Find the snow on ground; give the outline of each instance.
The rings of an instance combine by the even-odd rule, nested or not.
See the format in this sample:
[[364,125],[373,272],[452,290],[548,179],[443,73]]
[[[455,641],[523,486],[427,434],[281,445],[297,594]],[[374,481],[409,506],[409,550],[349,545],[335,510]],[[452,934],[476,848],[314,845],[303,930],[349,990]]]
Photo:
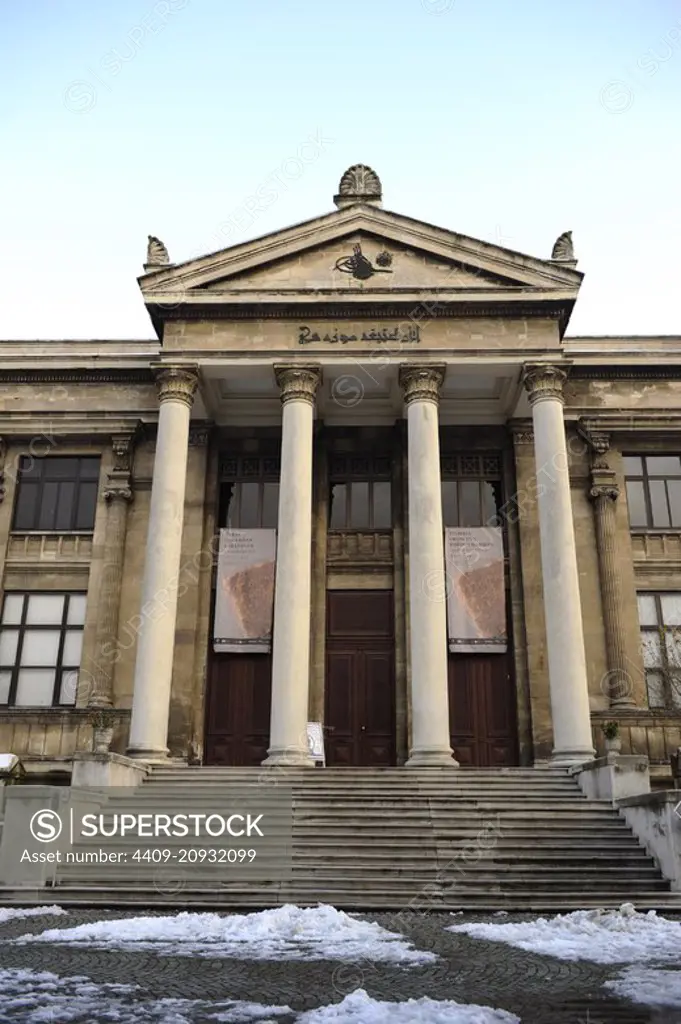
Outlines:
[[94,1021],[103,1024],[190,1024],[198,1018],[228,1024],[274,1024],[279,1016],[293,1013],[288,1006],[265,1006],[257,1003],[222,1000],[215,1002],[179,999],[139,999],[136,986],[118,984],[96,984],[84,977],[61,978],[53,973],[19,969],[0,970],[0,1020],[26,1024],[90,1024]]
[[345,997],[343,1002],[304,1013],[297,1018],[296,1024],[520,1024],[520,1018],[506,1011],[473,1005],[467,1005],[448,1000],[438,1001],[426,997],[399,1003],[373,1000],[365,991],[360,989]]
[[624,971],[617,979],[605,982],[605,987],[610,989],[618,996],[637,1003],[655,1006],[674,1006],[681,1007],[681,971],[662,970],[633,966]]
[[104,920],[71,928],[53,929],[23,936],[13,942],[55,942],[92,947],[153,951],[169,955],[224,957],[254,960],[313,960],[328,959],[335,960],[396,962],[406,965],[427,963],[438,959],[436,953],[417,951],[404,936],[388,931],[376,923],[364,921],[325,905],[304,909],[289,905],[280,908],[242,915],[221,916],[213,913],[181,913],[169,916],[144,916],[114,920]]
[[26,908],[0,908],[0,925],[13,919],[47,915],[64,915],[68,912],[61,907],[54,905],[49,906],[45,906]]
[[477,938],[506,943],[524,950],[565,960],[585,960],[600,964],[633,963],[655,960],[678,959],[681,942],[681,923],[659,916],[652,910],[645,913],[636,912],[632,904],[624,904],[616,911],[596,910],[582,911],[516,923],[487,922],[465,923],[448,926],[447,931],[463,932]]

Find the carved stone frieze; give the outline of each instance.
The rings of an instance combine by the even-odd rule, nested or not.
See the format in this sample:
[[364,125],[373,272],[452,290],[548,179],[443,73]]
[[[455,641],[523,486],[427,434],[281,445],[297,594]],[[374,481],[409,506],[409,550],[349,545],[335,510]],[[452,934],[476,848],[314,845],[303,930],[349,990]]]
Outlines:
[[280,389],[282,405],[289,401],[302,400],[314,404],[317,390],[322,378],[321,369],[316,366],[303,366],[275,365],[274,370],[277,383]]
[[426,401],[439,402],[440,389],[444,380],[446,369],[445,365],[402,365],[399,371],[399,382],[404,394],[404,399],[406,406],[416,401]]
[[547,400],[557,400],[564,403],[563,387],[567,379],[567,369],[551,364],[529,364],[524,369],[522,381],[524,386],[528,393],[529,400],[531,405]]

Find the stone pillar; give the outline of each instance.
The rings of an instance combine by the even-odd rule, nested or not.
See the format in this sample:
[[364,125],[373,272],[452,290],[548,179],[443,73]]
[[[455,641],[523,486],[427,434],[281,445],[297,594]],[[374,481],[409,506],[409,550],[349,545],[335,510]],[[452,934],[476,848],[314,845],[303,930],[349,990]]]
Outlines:
[[160,406],[150,505],[147,548],[142,590],[141,622],[136,657],[132,713],[128,754],[142,759],[158,759],[167,756],[167,737],[178,593],[178,575],[180,567],[190,413],[198,381],[196,367],[156,365],[155,369]]
[[112,443],[114,461],[104,492],[105,501],[107,505],[102,572],[98,602],[92,677],[87,688],[87,702],[90,707],[113,707],[113,673],[118,635],[119,613],[127,521],[128,506],[133,497],[131,482],[132,459],[135,439],[135,433],[113,436]]
[[263,763],[314,767],[309,755],[306,738],[309,690],[311,597],[312,485],[313,424],[315,396],[321,377],[320,368],[307,366],[275,366],[275,375],[281,391],[282,412],[282,437],[274,611],[271,724],[268,756]]
[[554,745],[553,760],[561,765],[590,760],[594,755],[591,731],[587,676],[565,429],[563,415],[563,386],[568,373],[562,368],[546,364],[536,364],[525,367],[523,379],[532,406],[544,602]]
[[608,665],[607,690],[611,706],[615,708],[632,708],[636,706],[633,698],[631,680],[627,668],[625,616],[625,602],[618,562],[616,512],[616,502],[620,492],[616,482],[616,474],[608,465],[606,455],[609,448],[609,437],[604,434],[588,434],[588,440],[594,453],[592,466],[590,495],[594,508],[602,604]]
[[400,367],[400,380],[407,412],[408,449],[409,595],[409,642],[411,653],[411,685],[412,743],[407,765],[413,767],[457,767],[450,744],[448,697],[448,656],[446,606],[446,592],[440,467],[438,407],[440,387],[444,378],[444,366],[406,366]]

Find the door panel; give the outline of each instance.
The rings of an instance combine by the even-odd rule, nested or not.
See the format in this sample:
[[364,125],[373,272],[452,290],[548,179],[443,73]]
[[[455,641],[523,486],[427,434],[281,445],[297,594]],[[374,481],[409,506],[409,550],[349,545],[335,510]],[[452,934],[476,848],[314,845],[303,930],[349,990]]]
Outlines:
[[220,764],[238,766],[251,766],[260,764],[266,757],[269,740],[272,660],[269,654],[213,654],[209,655],[209,670],[204,761],[208,764]]
[[327,761],[330,765],[391,765],[395,763],[395,688],[392,591],[330,591],[327,596],[328,632],[326,662],[326,701],[325,722]]
[[518,763],[515,694],[511,671],[511,655],[507,654],[471,654],[449,655],[448,670],[449,692],[450,736],[457,760],[463,765],[514,765]]

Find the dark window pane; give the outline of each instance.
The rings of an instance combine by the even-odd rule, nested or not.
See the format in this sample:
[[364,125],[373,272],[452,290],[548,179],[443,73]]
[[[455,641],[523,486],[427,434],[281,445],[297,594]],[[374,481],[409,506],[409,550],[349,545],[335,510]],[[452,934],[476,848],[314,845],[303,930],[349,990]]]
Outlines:
[[257,528],[259,526],[258,517],[259,483],[255,482],[242,482],[240,485],[240,503],[239,528],[242,529]]
[[653,527],[661,528],[670,526],[669,515],[667,505],[665,485],[664,481],[660,480],[649,480],[649,491],[652,514],[652,523]]
[[442,484],[443,526],[448,527],[458,527],[458,509],[457,500],[458,486],[456,481],[450,481],[444,480]]
[[681,480],[667,480],[667,487],[669,502],[671,513],[671,525],[674,527],[681,527]]
[[264,528],[277,528],[278,518],[279,483],[267,482],[263,484],[263,498],[262,519],[261,526]]
[[92,458],[87,457],[80,460],[80,473],[81,479],[94,480],[98,480],[100,469],[100,459],[96,457]]
[[29,530],[34,529],[37,517],[37,506],[39,491],[39,483],[20,479],[13,526],[14,530]]
[[351,517],[350,526],[353,528],[367,528],[370,526],[369,517],[369,486],[368,482],[362,481],[356,481],[351,484]]
[[54,529],[65,531],[72,529],[73,517],[73,510],[75,495],[75,483],[66,481],[57,485],[59,489],[58,494],[58,499],[54,524]]
[[648,525],[648,521],[644,496],[643,482],[637,482],[627,481],[626,486],[630,526],[635,527],[644,527]]
[[462,481],[460,484],[460,525],[463,527],[473,527],[482,525],[481,524],[480,489],[478,481]]
[[391,510],[391,486],[390,482],[374,482],[373,487],[373,526],[377,529],[388,528],[392,525]]
[[78,469],[79,459],[68,457],[53,457],[44,459],[44,476],[46,480],[76,479],[78,473]]
[[43,530],[52,530],[54,527],[58,500],[59,484],[55,482],[47,482],[43,484],[37,523],[37,528]]
[[33,456],[22,456],[19,465],[19,474],[22,479],[40,479],[44,463],[44,460],[34,458]]
[[329,529],[344,529],[346,526],[347,504],[347,484],[334,484],[331,488],[329,519]]
[[222,528],[234,528],[235,506],[234,495],[235,489],[235,485],[231,483],[224,486],[222,495],[223,505],[223,517]]
[[638,456],[623,456],[623,464],[625,476],[642,476],[642,459]]
[[681,461],[678,456],[651,456],[646,458],[646,463],[648,474],[658,476],[670,476],[681,477]]
[[[84,530],[94,529],[95,513],[98,486],[96,482],[80,484],[79,492],[78,505],[74,528]],[[66,485],[62,484],[62,491]]]
[[483,508],[483,523],[492,525],[498,510],[497,494],[498,486],[488,482],[483,482],[482,486]]

